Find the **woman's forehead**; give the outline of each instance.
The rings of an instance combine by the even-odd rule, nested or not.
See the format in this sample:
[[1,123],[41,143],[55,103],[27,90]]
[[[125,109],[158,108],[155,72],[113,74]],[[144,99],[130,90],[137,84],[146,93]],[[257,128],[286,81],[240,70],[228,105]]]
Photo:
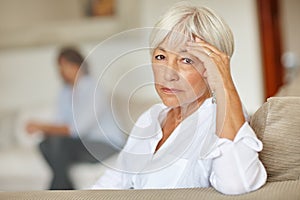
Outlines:
[[182,46],[182,47],[175,46],[177,47],[171,46],[172,47],[168,46],[165,46],[161,45],[159,46],[154,50],[159,50],[164,52],[176,54],[186,53],[187,51],[186,47]]
[[161,43],[159,45],[156,49],[157,50],[168,51],[166,52],[182,53],[187,52],[187,48],[186,50],[188,40],[182,40],[172,41],[167,39],[165,40]]

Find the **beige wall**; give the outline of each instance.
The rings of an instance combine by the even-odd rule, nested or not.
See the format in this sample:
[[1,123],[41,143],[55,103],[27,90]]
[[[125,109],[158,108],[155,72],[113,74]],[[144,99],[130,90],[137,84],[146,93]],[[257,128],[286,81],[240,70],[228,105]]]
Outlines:
[[21,27],[41,25],[41,24],[66,20],[75,20],[80,18],[83,14],[81,6],[83,0],[28,0],[24,1],[16,0],[0,0],[0,30],[15,30]]
[[300,5],[300,1],[298,0],[282,0],[280,1],[282,9],[281,11],[282,17],[282,22],[284,45],[284,49],[287,51],[291,51],[295,52],[299,57],[300,55],[300,42],[299,38],[300,32],[300,11],[299,13]]
[[54,103],[54,98],[60,83],[56,69],[55,56],[56,52],[56,48],[52,46],[48,46],[44,47],[33,47],[20,49],[0,50],[0,90],[1,94],[0,103],[0,112],[4,110],[16,110],[28,106],[52,103]]
[[281,0],[280,2],[281,8],[282,24],[281,22],[282,27],[283,45],[284,51],[286,52],[290,52],[294,54],[296,61],[295,59],[296,64],[299,68],[300,62],[299,64],[300,58],[300,38],[299,40],[300,32],[300,11],[299,13],[300,5],[300,1],[298,0]]

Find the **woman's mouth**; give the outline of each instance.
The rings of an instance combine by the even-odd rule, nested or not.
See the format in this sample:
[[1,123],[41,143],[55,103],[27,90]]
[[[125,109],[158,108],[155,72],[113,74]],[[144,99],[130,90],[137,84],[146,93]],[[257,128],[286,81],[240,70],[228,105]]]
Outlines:
[[161,90],[163,93],[168,94],[174,94],[179,93],[184,91],[179,89],[174,88],[170,88],[162,87]]

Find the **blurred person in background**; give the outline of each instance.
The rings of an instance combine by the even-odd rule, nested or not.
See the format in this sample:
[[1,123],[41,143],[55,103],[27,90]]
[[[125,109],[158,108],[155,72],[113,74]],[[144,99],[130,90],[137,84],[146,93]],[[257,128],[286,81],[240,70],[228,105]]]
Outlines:
[[[51,184],[50,189],[75,189],[68,175],[68,169],[72,164],[80,162],[86,162],[95,163],[112,155],[118,151],[118,147],[124,145],[125,139],[118,128],[112,123],[112,119],[109,113],[105,95],[99,90],[95,82],[88,72],[87,64],[79,51],[71,47],[66,47],[61,50],[57,59],[60,74],[64,83],[58,97],[56,120],[52,123],[47,123],[32,121],[27,124],[26,129],[29,134],[39,133],[44,135],[45,139],[40,144],[40,148],[41,152],[51,168],[53,172],[53,178]],[[92,155],[100,155],[100,157],[95,157]]]

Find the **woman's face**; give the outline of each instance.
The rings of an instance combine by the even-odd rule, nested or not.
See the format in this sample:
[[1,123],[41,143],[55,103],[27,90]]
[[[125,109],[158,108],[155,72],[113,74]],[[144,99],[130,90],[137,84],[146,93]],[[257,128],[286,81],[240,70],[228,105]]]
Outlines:
[[203,76],[205,69],[201,61],[187,53],[187,52],[184,46],[178,47],[172,47],[164,42],[155,49],[152,56],[152,66],[154,74],[155,82],[155,87],[158,94],[162,100],[165,105],[169,107],[175,107],[188,105],[196,101],[200,102],[204,100],[209,97],[209,92],[208,87]]

